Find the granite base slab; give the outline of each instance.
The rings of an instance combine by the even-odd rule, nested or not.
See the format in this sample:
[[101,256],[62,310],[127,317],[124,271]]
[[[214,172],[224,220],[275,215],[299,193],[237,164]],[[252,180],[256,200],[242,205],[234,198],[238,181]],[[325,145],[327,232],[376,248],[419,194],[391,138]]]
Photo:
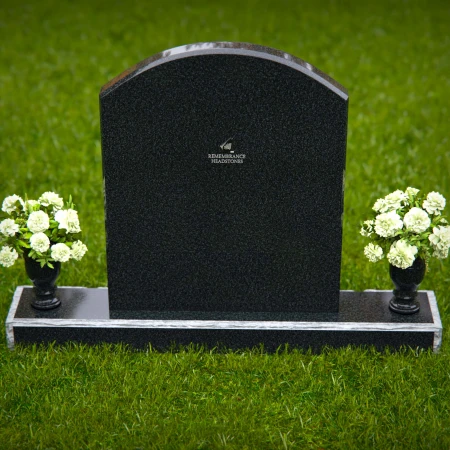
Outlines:
[[9,348],[13,349],[15,344],[42,343],[56,342],[60,344],[71,341],[91,344],[123,342],[137,348],[145,348],[150,344],[155,348],[163,350],[173,345],[202,344],[212,347],[218,345],[233,349],[254,347],[262,343],[267,351],[273,351],[284,345],[319,351],[323,346],[340,347],[350,345],[372,345],[381,350],[387,347],[398,349],[402,346],[420,347],[438,352],[442,341],[442,326],[435,296],[433,291],[419,291],[418,297],[421,308],[419,313],[407,316],[392,313],[387,307],[393,292],[369,290],[362,292],[340,291],[339,313],[240,312],[162,311],[109,311],[108,288],[59,287],[57,293],[62,303],[61,307],[50,311],[37,311],[31,307],[32,286],[20,286],[16,289],[6,322],[6,334]]

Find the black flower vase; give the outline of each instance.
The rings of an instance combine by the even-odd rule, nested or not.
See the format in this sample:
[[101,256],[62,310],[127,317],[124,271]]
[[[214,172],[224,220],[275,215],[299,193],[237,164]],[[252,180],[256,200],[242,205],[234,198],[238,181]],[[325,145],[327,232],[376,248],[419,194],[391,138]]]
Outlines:
[[394,296],[391,300],[389,306],[391,311],[401,314],[412,314],[417,313],[420,309],[420,305],[417,299],[417,290],[425,275],[426,269],[426,262],[421,258],[416,258],[413,264],[409,268],[403,269],[390,265],[390,276],[394,284],[395,288],[393,291]]
[[26,272],[33,284],[34,297],[31,303],[33,307],[39,310],[49,310],[60,306],[61,302],[55,295],[56,286],[55,284],[60,272],[61,264],[60,262],[52,262],[53,269],[47,266],[41,267],[40,263],[29,257],[24,255],[25,266]]

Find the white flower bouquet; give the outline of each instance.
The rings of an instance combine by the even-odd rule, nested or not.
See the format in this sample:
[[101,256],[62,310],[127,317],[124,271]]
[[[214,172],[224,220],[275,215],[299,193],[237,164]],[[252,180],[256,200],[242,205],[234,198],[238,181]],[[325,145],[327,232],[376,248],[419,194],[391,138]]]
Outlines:
[[26,256],[39,262],[42,267],[47,266],[54,269],[52,262],[66,262],[71,259],[80,260],[87,251],[87,246],[80,241],[81,231],[78,215],[70,196],[65,206],[62,198],[54,192],[45,192],[36,200],[23,199],[16,195],[6,197],[2,204],[3,215],[7,216],[0,224],[0,266],[11,267],[20,256]]
[[446,219],[442,214],[446,204],[445,198],[437,192],[431,192],[424,197],[417,188],[408,187],[405,192],[398,190],[375,202],[373,208],[375,212],[374,219],[363,221],[360,234],[373,240],[364,248],[364,253],[371,262],[376,262],[384,258],[385,253],[390,264],[401,269],[405,269],[412,266],[416,258],[423,258],[427,263],[432,256],[443,260],[448,256],[450,245],[450,228]]

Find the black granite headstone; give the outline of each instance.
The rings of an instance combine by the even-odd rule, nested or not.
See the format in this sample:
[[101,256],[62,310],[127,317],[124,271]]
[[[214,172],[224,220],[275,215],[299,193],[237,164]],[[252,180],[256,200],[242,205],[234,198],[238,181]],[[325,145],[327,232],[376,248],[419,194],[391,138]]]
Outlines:
[[107,244],[108,283],[110,308],[117,316],[128,311],[305,312],[338,312],[341,244],[348,96],[344,88],[309,64],[288,54],[265,47],[239,43],[201,43],[178,48],[160,53],[131,68],[103,87],[100,96]]

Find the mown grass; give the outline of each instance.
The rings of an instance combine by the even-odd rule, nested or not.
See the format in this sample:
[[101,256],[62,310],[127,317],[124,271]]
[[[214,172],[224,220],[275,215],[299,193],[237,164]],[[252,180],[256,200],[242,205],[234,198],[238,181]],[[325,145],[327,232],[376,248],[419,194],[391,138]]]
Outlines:
[[[350,101],[341,289],[391,288],[386,264],[371,265],[362,255],[364,241],[358,234],[359,225],[375,199],[395,189],[409,186],[440,192],[450,200],[450,152],[448,140],[450,71],[450,6],[447,1],[311,2],[282,1],[178,2],[45,1],[41,2],[2,0],[0,8],[0,197],[27,192],[31,198],[49,189],[75,198],[89,251],[82,263],[67,263],[60,278],[60,285],[106,286],[106,275],[98,94],[101,85],[136,62],[166,48],[198,41],[232,40],[258,43],[288,51],[319,67],[349,89]],[[436,292],[444,327],[444,341],[440,355],[409,349],[393,354],[361,348],[329,349],[318,355],[296,351],[282,351],[272,356],[258,349],[235,352],[214,351],[194,347],[166,353],[133,351],[119,346],[24,347],[10,353],[6,348],[4,330],[0,337],[0,448],[19,448],[421,448],[444,449],[450,447],[450,400],[449,309],[449,261],[433,261],[422,287]],[[0,316],[3,325],[14,289],[28,282],[21,266],[0,270]]]
[[61,348],[29,348],[10,355],[2,368],[3,422],[2,440],[12,448],[27,448],[31,444],[39,448],[219,448],[227,446],[231,448],[442,448],[449,444],[448,403],[450,388],[443,380],[448,377],[448,361],[444,358],[411,350],[393,354],[357,349],[327,350],[320,355],[282,351],[272,356],[259,350],[223,353],[193,347],[170,353],[128,351],[121,346],[96,347],[68,346]]

